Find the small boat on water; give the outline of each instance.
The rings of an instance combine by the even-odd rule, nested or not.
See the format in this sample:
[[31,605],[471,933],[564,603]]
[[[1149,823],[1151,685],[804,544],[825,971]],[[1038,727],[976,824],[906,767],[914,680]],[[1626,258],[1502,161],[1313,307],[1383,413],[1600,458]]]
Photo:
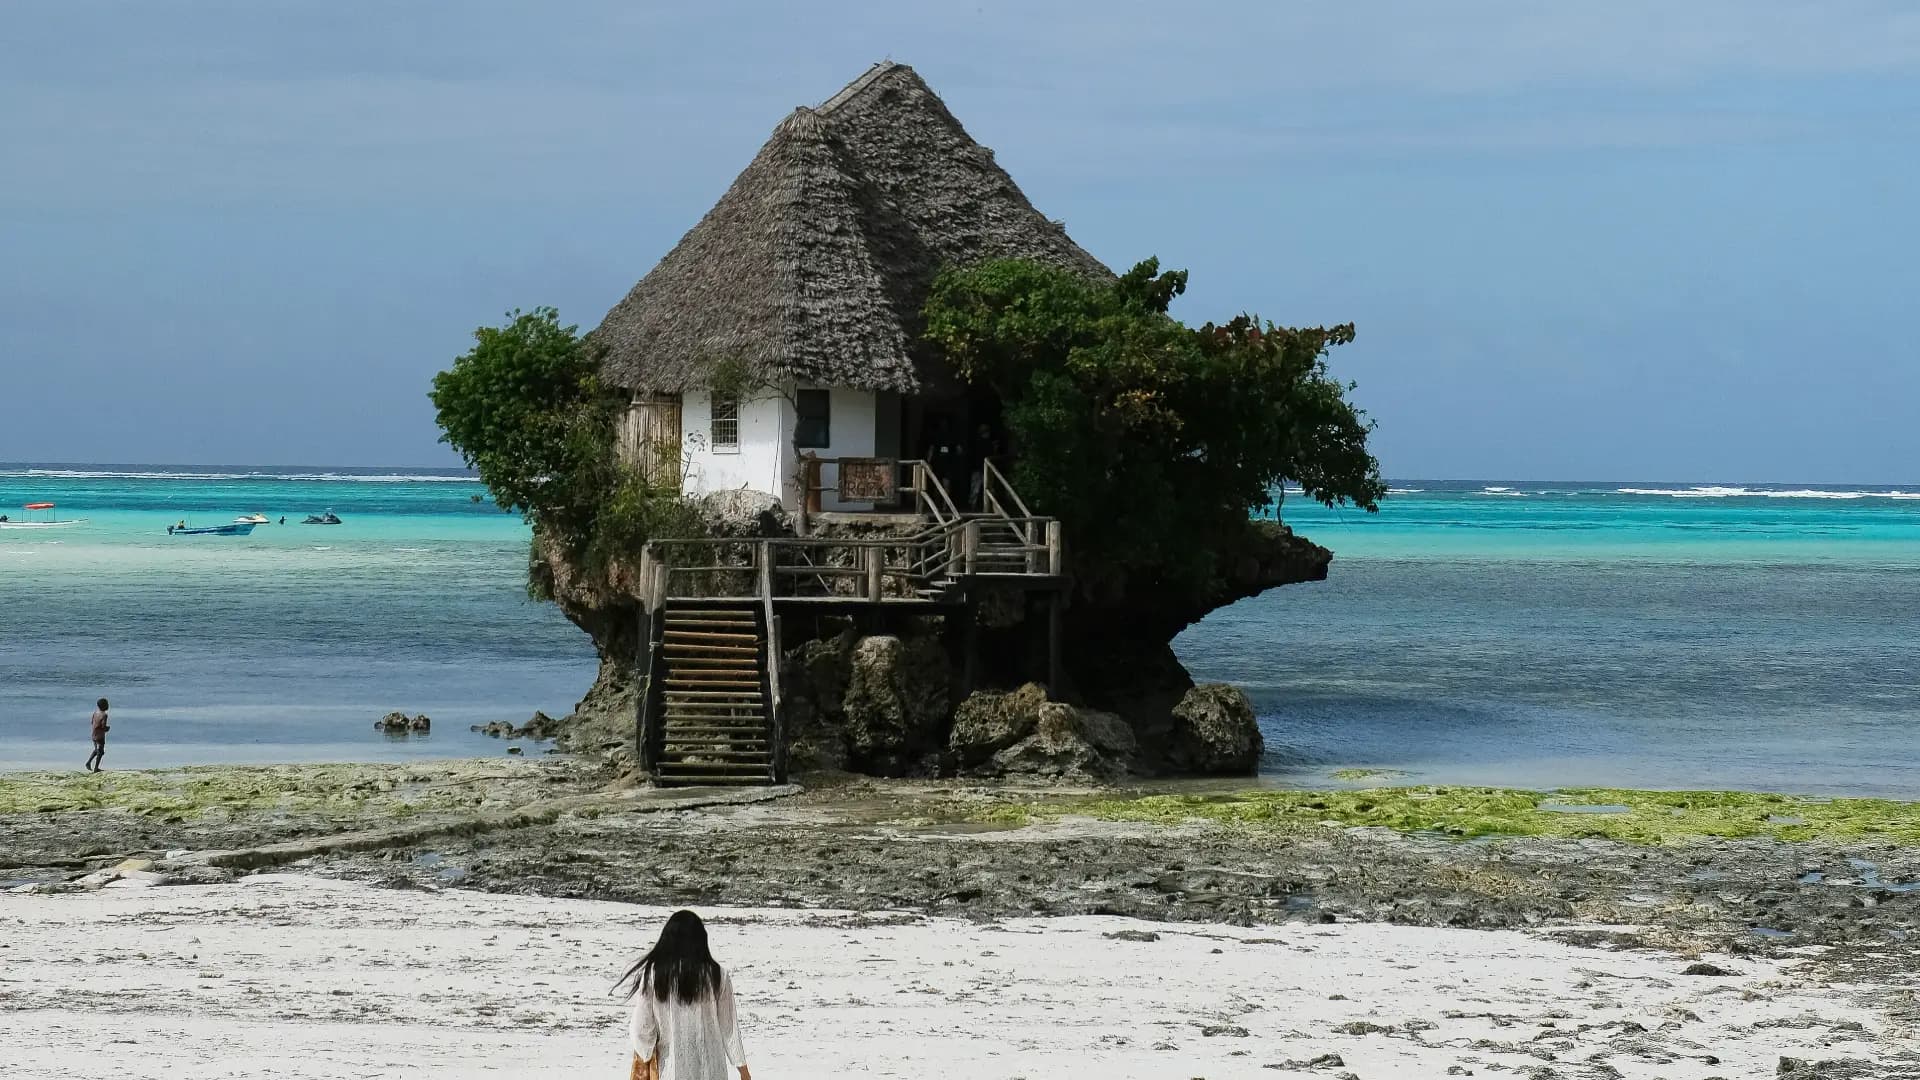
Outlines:
[[337,525],[342,524],[341,519],[330,510],[322,514],[309,514],[301,524],[314,525]]
[[186,527],[184,523],[168,527],[168,535],[175,536],[209,535],[226,536],[248,536],[256,526],[251,521],[237,521],[227,524],[204,527]]
[[256,525],[271,524],[271,519],[265,515],[256,512],[256,513],[241,516],[234,519],[235,524],[251,524]]
[[0,514],[0,529],[38,529],[68,527],[83,523],[85,519],[53,519],[52,514],[57,505],[52,502],[33,502],[23,505],[25,510],[39,512],[43,512],[47,515],[44,519],[15,521],[11,519],[10,515]]

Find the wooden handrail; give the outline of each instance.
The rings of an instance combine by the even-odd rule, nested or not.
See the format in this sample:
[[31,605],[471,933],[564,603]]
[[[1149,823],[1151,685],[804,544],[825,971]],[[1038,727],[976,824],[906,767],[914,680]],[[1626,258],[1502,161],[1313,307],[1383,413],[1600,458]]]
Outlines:
[[923,460],[913,459],[901,462],[911,467],[917,503],[924,505],[928,514],[937,524],[944,525],[962,516],[943,485],[933,471],[930,464]]
[[774,757],[775,781],[785,781],[784,752],[784,731],[780,677],[781,651],[779,618],[774,612],[772,583],[773,565],[772,540],[761,540],[754,553],[758,566],[758,581],[765,636],[764,670],[766,675],[769,706],[770,742]]
[[[982,487],[983,493],[989,490],[996,480],[1019,512],[1018,517],[1031,520],[1034,516],[1008,480],[991,459],[983,459],[983,472]],[[1002,514],[1009,517],[1016,516]]]
[[[1026,575],[1060,575],[1057,520],[1046,518],[969,514],[901,536],[833,538],[811,537],[662,539],[650,542],[643,553],[643,581],[651,609],[656,599],[760,599],[766,607],[782,597],[817,595],[869,601],[906,597],[925,588],[938,589],[962,576],[987,570],[980,557],[984,551],[1024,555]],[[989,528],[1006,528],[1014,535],[999,543],[982,533]],[[675,558],[699,560],[676,565]]]

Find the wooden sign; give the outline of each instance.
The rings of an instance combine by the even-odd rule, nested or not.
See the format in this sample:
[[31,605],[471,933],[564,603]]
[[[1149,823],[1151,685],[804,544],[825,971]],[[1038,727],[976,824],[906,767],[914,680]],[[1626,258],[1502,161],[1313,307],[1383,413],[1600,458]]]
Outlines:
[[897,497],[897,460],[888,458],[839,458],[838,463],[837,493],[842,501],[857,502],[892,503]]

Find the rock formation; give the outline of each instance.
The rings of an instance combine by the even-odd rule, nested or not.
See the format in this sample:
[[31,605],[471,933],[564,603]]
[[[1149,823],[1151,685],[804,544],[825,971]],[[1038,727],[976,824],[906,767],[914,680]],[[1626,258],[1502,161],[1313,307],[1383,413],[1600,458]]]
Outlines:
[[[848,770],[888,776],[953,774],[1038,776],[1073,781],[1109,781],[1128,775],[1250,775],[1256,770],[1264,747],[1251,704],[1240,690],[1220,685],[1196,687],[1170,647],[1175,635],[1217,608],[1281,585],[1324,579],[1332,554],[1277,523],[1255,523],[1244,535],[1220,546],[1217,578],[1197,595],[1149,582],[1118,583],[1099,595],[1075,594],[1064,618],[1065,679],[1051,701],[1034,680],[1044,677],[1044,657],[1033,654],[1037,617],[1018,597],[978,604],[978,659],[971,687],[964,685],[963,630],[942,617],[915,616],[875,629],[830,616],[785,620],[781,672],[789,764],[793,771]],[[632,766],[641,607],[631,567],[616,564],[591,577],[552,544],[535,542],[532,585],[592,637],[602,659],[598,678],[572,714],[559,724],[558,747],[566,751],[605,754],[621,769]],[[706,497],[700,505],[711,535],[741,538],[792,535],[791,520],[775,499],[758,493],[731,490]]]
[[1048,699],[1045,689],[1034,683],[1006,693],[978,692],[965,699],[955,711],[949,742],[954,766],[963,774],[987,776],[1019,775],[1072,781],[1109,782],[1120,780],[1135,770],[1138,744],[1129,725],[1115,714],[1080,709]]

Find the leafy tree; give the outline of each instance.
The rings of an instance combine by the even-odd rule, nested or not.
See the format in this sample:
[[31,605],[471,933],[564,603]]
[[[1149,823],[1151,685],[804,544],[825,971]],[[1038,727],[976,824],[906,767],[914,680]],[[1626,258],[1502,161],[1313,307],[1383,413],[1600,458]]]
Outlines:
[[474,332],[475,346],[434,377],[431,396],[443,437],[477,472],[502,507],[514,510],[543,530],[577,546],[587,542],[600,506],[619,484],[613,436],[619,401],[599,387],[596,361],[572,325],[562,326],[555,308],[538,307],[529,312],[511,311],[504,327],[483,326]]
[[1325,366],[1329,348],[1353,340],[1354,326],[1286,329],[1243,315],[1223,324],[1188,328],[1167,313],[1187,284],[1185,271],[1160,272],[1157,260],[1147,260],[1114,282],[1096,283],[1059,268],[1011,260],[942,273],[926,307],[927,337],[969,382],[988,388],[999,398],[1014,447],[1014,481],[1037,511],[1061,517],[1075,546],[1075,573],[1090,590],[1148,576],[1168,586],[1197,588],[1214,572],[1219,544],[1247,530],[1250,517],[1275,507],[1282,483],[1292,481],[1318,502],[1374,509],[1387,490],[1365,441],[1372,425],[1345,396],[1352,386],[1334,380]]

